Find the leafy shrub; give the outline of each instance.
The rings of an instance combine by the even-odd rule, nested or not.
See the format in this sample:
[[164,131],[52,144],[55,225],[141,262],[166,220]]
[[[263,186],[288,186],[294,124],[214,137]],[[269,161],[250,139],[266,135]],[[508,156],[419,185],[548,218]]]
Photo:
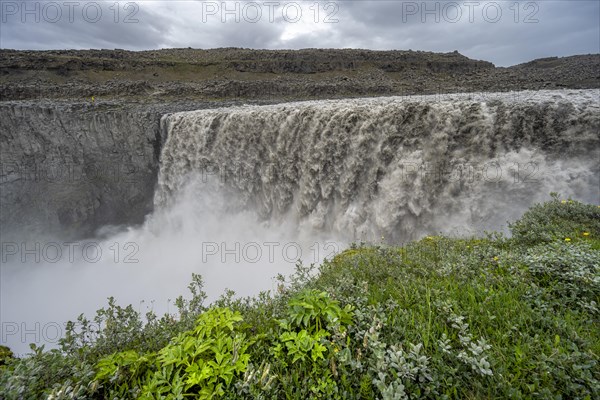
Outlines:
[[239,376],[245,372],[250,358],[246,351],[255,339],[247,340],[245,334],[238,331],[237,327],[242,319],[241,315],[226,308],[213,308],[200,315],[197,321],[197,326],[192,330],[179,335],[170,343],[155,354],[140,355],[133,351],[119,352],[103,359],[97,364],[98,370],[97,379],[111,388],[108,393],[110,398],[175,399],[194,394],[196,398],[207,399],[222,396],[230,385],[235,376]]
[[528,250],[523,260],[530,273],[535,284],[543,289],[544,302],[560,307],[582,308],[593,314],[599,315],[598,301],[600,297],[600,251],[593,249],[589,243],[582,242],[576,243],[554,242],[533,247]]
[[335,355],[339,350],[339,345],[334,340],[343,336],[352,319],[352,307],[348,305],[342,309],[336,300],[332,299],[328,293],[316,290],[303,290],[289,300],[286,318],[279,320],[280,333],[271,350],[274,357],[273,363],[277,369],[283,373],[287,368],[290,372],[285,376],[281,376],[282,389],[287,395],[311,397],[330,397],[339,398],[338,388],[335,379],[337,372],[335,368]]
[[600,206],[589,204],[585,204],[571,200],[560,200],[557,194],[552,194],[552,201],[541,204],[537,204],[530,208],[518,221],[509,225],[513,237],[517,242],[528,246],[560,240],[579,238],[586,232],[594,238],[600,238]]
[[339,329],[344,330],[347,325],[351,322],[352,311],[352,307],[349,305],[342,309],[337,301],[333,300],[327,292],[314,290],[304,290],[292,298],[289,302],[288,319],[280,321],[281,325],[286,329],[294,328],[297,329],[305,329],[312,333],[318,332],[322,330],[334,330]]
[[63,382],[69,380],[68,389],[69,395],[74,397],[64,397],[68,398],[85,398],[87,393],[93,393],[96,388],[92,383],[94,372],[91,365],[71,357],[67,357],[56,350],[44,351],[44,346],[38,347],[31,345],[33,353],[29,357],[11,360],[6,367],[0,369],[0,398],[8,400],[15,399],[33,399],[49,397],[54,390],[59,391],[63,388]]
[[50,396],[55,399],[82,399],[95,397],[98,386],[94,381],[96,362],[101,358],[116,352],[134,350],[141,353],[155,351],[166,345],[173,336],[191,328],[200,312],[204,309],[203,302],[206,297],[201,276],[194,274],[188,287],[193,295],[188,301],[181,296],[176,300],[180,318],[176,320],[172,315],[165,315],[159,319],[152,312],[146,313],[146,322],[131,306],[120,307],[111,297],[107,308],[100,309],[92,322],[80,314],[77,323],[67,322],[65,337],[59,341],[60,348],[44,352],[44,346],[38,348],[32,345],[32,354],[26,358],[9,360],[8,365],[0,370],[0,398],[9,399],[33,399]]
[[12,351],[6,346],[0,346],[0,367],[1,367],[7,363],[12,359],[14,359],[14,355]]

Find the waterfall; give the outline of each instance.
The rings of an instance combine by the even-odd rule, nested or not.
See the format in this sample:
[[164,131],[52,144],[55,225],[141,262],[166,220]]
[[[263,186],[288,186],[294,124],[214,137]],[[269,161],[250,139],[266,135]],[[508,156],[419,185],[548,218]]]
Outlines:
[[158,186],[155,196],[155,208],[168,206],[187,182],[215,180],[237,202],[228,205],[231,210],[252,209],[268,222],[288,221],[313,230],[343,233],[349,240],[371,240],[383,236],[395,241],[409,240],[424,234],[437,232],[466,234],[501,228],[506,221],[517,217],[533,203],[547,199],[550,192],[596,203],[599,197],[600,119],[598,90],[557,91],[471,94],[312,101],[263,106],[247,106],[177,113],[165,116],[161,122],[167,140],[162,152]]

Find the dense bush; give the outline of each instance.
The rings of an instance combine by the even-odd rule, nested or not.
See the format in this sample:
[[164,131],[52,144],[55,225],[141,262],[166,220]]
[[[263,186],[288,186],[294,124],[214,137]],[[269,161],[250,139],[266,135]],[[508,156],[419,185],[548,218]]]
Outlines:
[[589,204],[585,204],[571,200],[560,200],[557,194],[552,194],[553,201],[535,205],[523,215],[521,219],[510,225],[512,236],[523,244],[529,245],[552,242],[556,240],[566,240],[580,237],[586,233],[596,238],[600,237],[600,206]]
[[14,358],[14,355],[12,351],[8,347],[4,346],[0,346],[0,366],[1,366],[7,363],[10,359]]
[[99,311],[93,325],[80,316],[80,330],[70,329],[59,350],[34,349],[32,356],[17,360],[6,356],[0,369],[0,397],[8,399],[33,398],[72,399],[97,398],[183,399],[188,397],[237,399],[324,398],[328,399],[501,398],[587,399],[600,398],[600,311],[600,207],[556,198],[549,202],[535,206],[513,225],[511,239],[493,233],[484,238],[453,238],[430,236],[402,247],[356,245],[323,264],[316,275],[311,267],[300,266],[288,282],[282,277],[278,295],[262,293],[255,298],[239,299],[229,292],[210,307],[203,306],[202,280],[194,275],[191,300],[178,299],[179,313],[158,318],[152,314],[143,319],[130,307],[120,307],[110,298],[108,308]]

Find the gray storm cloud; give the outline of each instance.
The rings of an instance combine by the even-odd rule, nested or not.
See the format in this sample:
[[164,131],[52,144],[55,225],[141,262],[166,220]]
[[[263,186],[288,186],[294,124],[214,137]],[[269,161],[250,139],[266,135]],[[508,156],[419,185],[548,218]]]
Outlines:
[[134,50],[174,47],[212,48],[217,47],[238,47],[275,49],[330,48],[408,49],[446,52],[456,50],[472,58],[489,60],[500,66],[512,65],[536,58],[600,52],[600,1],[319,1],[134,1],[2,1],[1,3],[0,48],[24,49],[119,48]]

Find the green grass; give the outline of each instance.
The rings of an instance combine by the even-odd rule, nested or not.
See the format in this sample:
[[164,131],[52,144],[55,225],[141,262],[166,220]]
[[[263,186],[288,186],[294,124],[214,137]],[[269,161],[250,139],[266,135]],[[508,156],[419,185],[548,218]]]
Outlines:
[[456,399],[592,399],[600,397],[600,309],[600,207],[557,198],[532,208],[513,225],[510,239],[494,233],[482,238],[427,237],[402,247],[355,245],[321,265],[317,275],[308,267],[298,266],[297,272],[274,297],[266,292],[255,298],[236,299],[231,292],[209,307],[203,305],[202,279],[194,277],[191,300],[178,299],[179,316],[151,317],[145,325],[133,309],[119,307],[111,301],[108,308],[100,311],[97,320],[105,327],[94,342],[85,342],[85,331],[71,331],[59,350],[44,352],[38,348],[34,356],[19,360],[6,356],[0,369],[0,394],[4,399],[38,398],[52,393],[53,398],[211,398],[304,399],[308,398],[355,399],[451,398]]

